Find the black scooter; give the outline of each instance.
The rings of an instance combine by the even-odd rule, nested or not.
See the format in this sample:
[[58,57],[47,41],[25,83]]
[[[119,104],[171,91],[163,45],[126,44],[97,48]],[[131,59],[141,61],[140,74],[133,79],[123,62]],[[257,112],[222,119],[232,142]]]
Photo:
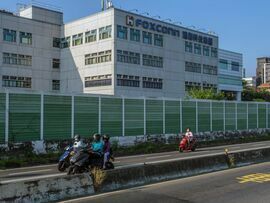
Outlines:
[[[94,159],[91,151],[92,150],[87,150],[83,149],[85,150],[81,150],[74,155],[70,160],[70,166],[67,174],[70,175],[74,174],[78,174],[91,171],[92,168],[97,168],[102,169],[103,167],[104,157],[103,155],[99,157],[100,156],[93,156],[95,157]],[[114,164],[111,162],[115,159],[111,156],[109,161],[106,163],[105,164],[106,169],[114,169]]]

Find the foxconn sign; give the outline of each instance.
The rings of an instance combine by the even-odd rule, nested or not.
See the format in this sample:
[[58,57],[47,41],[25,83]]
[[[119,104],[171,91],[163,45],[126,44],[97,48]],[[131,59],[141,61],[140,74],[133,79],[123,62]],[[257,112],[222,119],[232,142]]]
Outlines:
[[148,30],[157,32],[174,36],[180,37],[180,31],[170,27],[165,26],[152,22],[151,22],[144,20],[137,18],[139,19],[135,19],[134,16],[127,15],[126,18],[126,23],[128,26],[142,28]]

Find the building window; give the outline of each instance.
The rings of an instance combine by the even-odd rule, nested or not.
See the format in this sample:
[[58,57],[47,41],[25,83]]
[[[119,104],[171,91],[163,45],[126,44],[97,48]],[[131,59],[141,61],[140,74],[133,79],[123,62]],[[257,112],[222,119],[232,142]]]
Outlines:
[[60,59],[53,59],[52,62],[52,67],[55,69],[59,69],[60,67]]
[[143,54],[143,65],[146,66],[157,67],[162,68],[163,66],[163,58],[161,57],[149,55]]
[[211,51],[211,56],[217,58],[218,57],[218,53],[217,48],[213,48],[212,46]]
[[81,34],[73,35],[72,40],[72,46],[77,46],[83,44],[83,33],[79,33]]
[[110,62],[111,60],[111,50],[106,50],[108,51],[104,51],[96,53],[86,54],[85,57],[85,65],[90,65],[99,63]]
[[194,53],[200,55],[201,55],[201,45],[200,44],[196,44],[195,42],[194,47]]
[[215,93],[217,90],[217,85],[215,84],[203,83],[203,89],[210,89],[214,91]]
[[239,62],[234,62],[234,61],[231,63],[231,67],[232,71],[236,71],[239,72],[240,70],[240,66]]
[[55,38],[54,36],[53,41],[53,47],[58,48],[60,48],[60,38]]
[[193,51],[193,47],[192,42],[185,41],[185,52],[187,52],[192,53]]
[[242,78],[240,77],[234,76],[222,75],[220,74],[218,78],[218,83],[221,84],[233,85],[242,86]]
[[140,42],[140,30],[135,29],[131,28],[130,31],[130,39],[131,41]]
[[3,29],[3,41],[12,42],[16,42],[16,31],[7,29]]
[[119,50],[117,50],[117,61],[120,62],[134,64],[138,64],[139,66],[140,62],[140,54],[138,53],[131,52]]
[[3,53],[3,64],[20,65],[27,66],[31,66],[32,64],[32,56],[24,55],[9,53]]
[[62,48],[66,48],[70,47],[70,37],[64,37],[66,38],[62,38],[61,41],[61,48],[64,49]]
[[120,39],[127,39],[128,34],[127,27],[123,26],[117,25],[117,37]]
[[85,88],[90,87],[108,86],[110,86],[112,85],[112,75],[110,74],[106,75],[102,75],[87,77],[85,79]]
[[206,46],[203,46],[203,55],[206,56],[210,56],[210,47]]
[[2,86],[5,87],[9,87],[26,88],[31,88],[32,83],[32,79],[29,77],[23,77],[11,76],[3,75],[2,78]]
[[111,25],[109,26],[103,27],[99,29],[99,40],[103,40],[109,38],[111,38],[112,26]]
[[216,66],[204,65],[203,66],[203,72],[204,74],[213,75],[217,75],[217,67]]
[[162,89],[163,87],[163,80],[159,78],[151,78],[143,77],[143,88],[159,89]]
[[187,92],[193,89],[201,89],[201,83],[193,82],[185,81],[185,91]]
[[32,34],[31,33],[21,32],[20,33],[20,43],[22,44],[26,44],[31,45],[32,43]]
[[117,86],[121,86],[134,87],[140,87],[140,78],[139,76],[123,75],[117,74]]
[[60,80],[52,80],[52,90],[58,90],[56,91],[60,90]]
[[143,31],[143,43],[148,44],[152,44],[152,33]]
[[158,46],[163,47],[163,36],[161,35],[155,34],[154,37],[154,45]]
[[228,70],[228,61],[223,59],[220,59],[219,62],[219,68],[226,70]]
[[190,72],[201,73],[201,64],[197,63],[187,62],[185,62],[185,70],[186,72]]
[[89,31],[85,33],[85,43],[88,43],[93,42],[97,40],[97,35],[96,37],[97,33],[97,30],[95,29],[96,30]]

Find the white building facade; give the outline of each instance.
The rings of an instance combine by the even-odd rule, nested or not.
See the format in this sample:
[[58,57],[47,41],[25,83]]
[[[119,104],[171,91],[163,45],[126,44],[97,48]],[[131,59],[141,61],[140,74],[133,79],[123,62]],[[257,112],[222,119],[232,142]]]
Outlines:
[[29,6],[20,11],[20,16],[13,15],[5,12],[0,12],[0,32],[2,41],[0,62],[1,88],[36,91],[71,93],[83,93],[102,94],[120,96],[145,97],[184,97],[189,89],[193,87],[200,88],[218,88],[218,37],[136,14],[114,8],[109,9],[69,23],[63,24],[63,13],[33,6]]
[[219,50],[219,64],[218,83],[218,87],[219,91],[222,91],[226,93],[230,93],[234,95],[235,99],[239,101],[241,100],[241,94],[243,90],[242,80],[242,76],[243,56],[242,54],[226,50],[220,49]]

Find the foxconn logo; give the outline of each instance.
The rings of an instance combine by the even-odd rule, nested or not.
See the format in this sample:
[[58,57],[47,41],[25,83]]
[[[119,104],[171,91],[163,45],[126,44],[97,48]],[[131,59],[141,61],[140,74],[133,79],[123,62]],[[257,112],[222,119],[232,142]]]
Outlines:
[[134,17],[132,16],[127,15],[126,18],[126,24],[130,26],[134,26]]

